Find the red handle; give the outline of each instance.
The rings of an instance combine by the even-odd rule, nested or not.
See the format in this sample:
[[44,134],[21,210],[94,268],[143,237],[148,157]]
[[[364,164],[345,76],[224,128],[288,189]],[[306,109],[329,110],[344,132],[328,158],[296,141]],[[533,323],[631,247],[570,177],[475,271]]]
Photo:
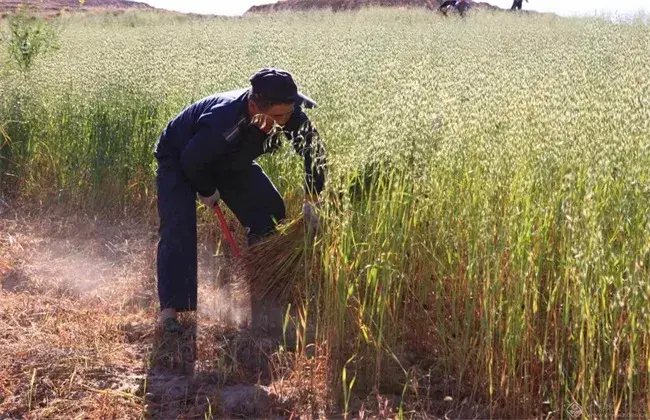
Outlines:
[[241,255],[237,247],[230,231],[227,225],[224,215],[218,204],[214,204],[214,209],[215,213],[219,219],[222,231],[226,237],[227,242],[228,242],[233,253],[239,259]]

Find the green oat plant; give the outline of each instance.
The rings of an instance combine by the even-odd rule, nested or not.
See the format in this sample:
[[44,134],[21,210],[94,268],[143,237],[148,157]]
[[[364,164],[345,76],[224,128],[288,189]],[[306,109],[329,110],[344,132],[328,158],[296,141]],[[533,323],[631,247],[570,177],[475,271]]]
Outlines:
[[54,50],[58,49],[58,41],[60,29],[55,25],[29,13],[25,5],[19,8],[16,12],[8,17],[5,32],[0,36],[0,40],[8,53],[9,59],[9,63],[17,68],[20,72],[25,73],[31,69],[38,57],[42,56]]
[[[314,245],[304,276],[291,271],[305,285],[300,312],[310,318],[296,323],[311,329],[330,366],[331,387],[347,410],[368,410],[366,395],[398,396],[403,415],[423,410],[441,414],[471,400],[477,416],[568,416],[577,403],[584,418],[650,414],[650,26],[642,19],[619,24],[602,18],[567,18],[479,12],[465,19],[443,19],[423,10],[370,9],[347,13],[309,12],[246,16],[242,18],[179,18],[154,12],[67,18],[60,50],[34,63],[28,80],[13,73],[0,79],[0,116],[3,150],[3,188],[31,203],[134,217],[154,218],[153,147],[165,123],[190,102],[211,93],[246,86],[249,75],[262,66],[278,66],[293,71],[302,89],[321,104],[310,114],[327,146],[330,166],[323,210],[323,227]],[[260,162],[295,211],[300,204],[301,160],[287,147]],[[215,229],[206,212],[200,229]]]

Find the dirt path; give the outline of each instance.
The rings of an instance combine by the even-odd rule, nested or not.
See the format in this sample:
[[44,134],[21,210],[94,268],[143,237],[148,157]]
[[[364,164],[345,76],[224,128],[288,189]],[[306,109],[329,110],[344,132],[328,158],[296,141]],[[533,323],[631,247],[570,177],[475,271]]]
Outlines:
[[195,418],[230,416],[247,417],[289,416],[299,384],[291,379],[297,360],[279,347],[284,338],[277,335],[277,324],[270,329],[274,334],[245,327],[252,313],[245,296],[234,299],[228,288],[216,289],[215,284],[217,262],[212,256],[212,250],[201,249],[199,304],[199,314],[182,318],[187,330],[181,337],[163,337],[156,331],[154,322],[157,309],[155,274],[155,231],[150,227],[125,222],[108,226],[88,219],[40,220],[5,216],[0,221],[0,418],[20,418],[28,414],[30,418]]

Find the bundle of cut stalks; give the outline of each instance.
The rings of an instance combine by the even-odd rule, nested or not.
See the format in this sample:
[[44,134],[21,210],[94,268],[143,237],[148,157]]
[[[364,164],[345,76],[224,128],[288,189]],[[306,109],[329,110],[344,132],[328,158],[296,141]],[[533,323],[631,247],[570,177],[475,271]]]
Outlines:
[[252,299],[259,301],[270,299],[285,303],[298,301],[305,293],[306,280],[314,274],[312,268],[312,246],[305,228],[303,218],[300,217],[278,228],[278,233],[249,248],[243,255],[237,268],[238,287],[247,290],[250,294]]

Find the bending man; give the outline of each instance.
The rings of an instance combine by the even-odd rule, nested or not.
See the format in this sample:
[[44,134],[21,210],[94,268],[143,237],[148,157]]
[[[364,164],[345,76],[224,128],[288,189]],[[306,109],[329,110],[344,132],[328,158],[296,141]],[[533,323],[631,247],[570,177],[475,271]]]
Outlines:
[[177,312],[197,310],[197,244],[196,197],[206,206],[213,207],[221,198],[247,230],[249,245],[274,232],[276,223],[285,219],[285,205],[280,194],[255,159],[264,154],[275,152],[281,145],[281,135],[285,135],[304,159],[306,200],[303,205],[305,216],[314,215],[314,204],[324,185],[325,151],[316,131],[301,107],[313,108],[316,104],[298,90],[291,74],[280,69],[263,69],[251,76],[251,88],[216,94],[203,99],[187,107],[166,126],[156,147],[158,204],[160,222],[157,261],[158,289],[161,313],[158,320],[166,332],[181,332],[181,327],[176,318]]

